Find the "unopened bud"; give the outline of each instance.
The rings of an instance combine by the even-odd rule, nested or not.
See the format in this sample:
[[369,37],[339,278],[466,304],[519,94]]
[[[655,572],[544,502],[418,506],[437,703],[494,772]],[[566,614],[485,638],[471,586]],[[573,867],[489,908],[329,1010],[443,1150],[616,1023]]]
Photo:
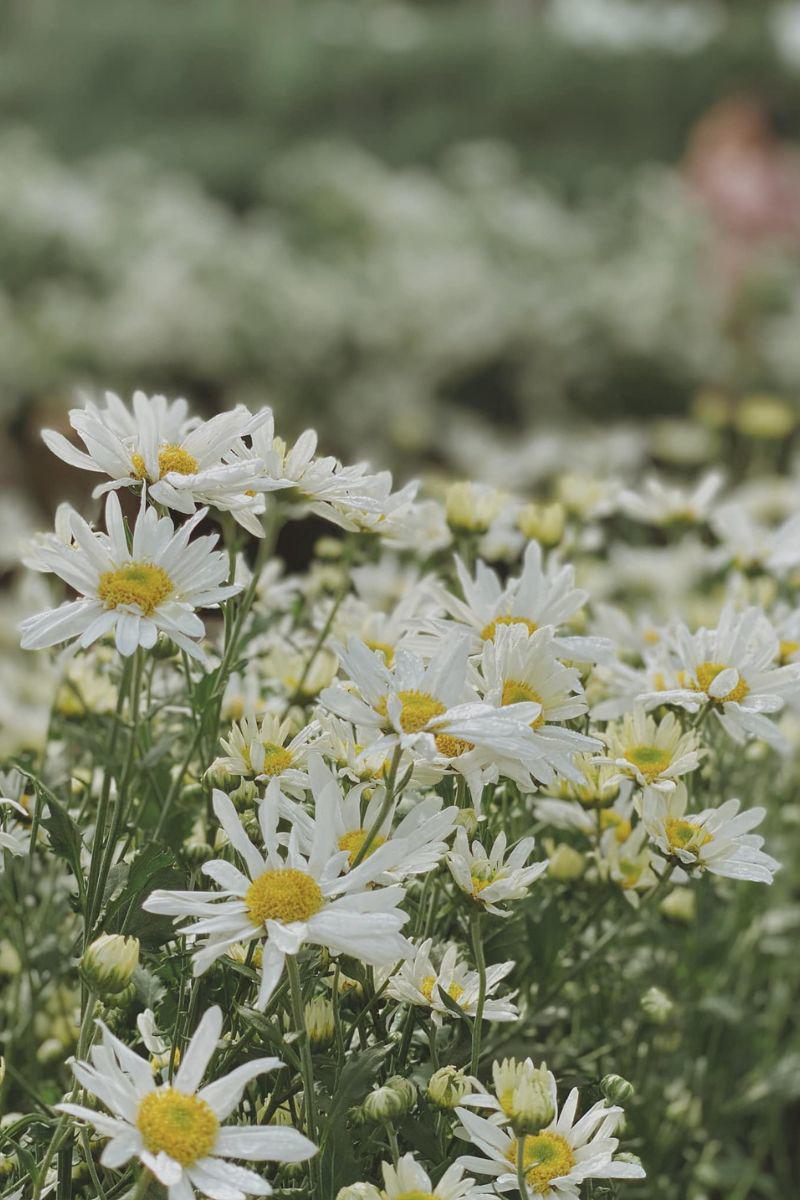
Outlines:
[[670,1019],[674,1011],[674,1003],[664,991],[657,987],[652,987],[643,994],[640,1000],[640,1006],[642,1010],[652,1023],[660,1025],[666,1024]]
[[158,638],[151,652],[156,659],[165,660],[176,657],[179,651],[176,643],[162,633]]
[[238,776],[231,775],[223,764],[222,759],[215,759],[206,770],[203,776],[203,782],[207,789],[217,788],[227,792],[238,785]]
[[253,781],[247,780],[242,780],[236,789],[230,793],[230,798],[238,812],[243,812],[253,807],[258,795],[258,787]]
[[318,997],[305,1004],[305,1025],[311,1045],[315,1048],[323,1048],[331,1044],[334,1036],[334,1012],[332,1002],[325,997]]
[[473,1089],[464,1073],[454,1066],[446,1066],[439,1069],[432,1075],[428,1085],[427,1094],[429,1098],[434,1104],[443,1109],[452,1109],[459,1105],[464,1097]]
[[471,837],[476,833],[478,826],[478,818],[475,809],[471,807],[466,807],[458,811],[456,818],[455,824],[464,828],[468,836]]
[[526,1071],[515,1087],[506,1108],[514,1132],[519,1136],[537,1133],[548,1125],[555,1118],[555,1109],[548,1074],[545,1070],[536,1069],[530,1073]]
[[86,950],[80,962],[80,970],[87,987],[99,996],[111,995],[124,991],[130,983],[139,960],[139,943],[138,939],[117,934],[105,934],[96,939]]
[[381,1193],[373,1184],[364,1182],[358,1182],[346,1186],[340,1189],[336,1196],[336,1200],[381,1200]]
[[579,879],[583,874],[585,867],[585,859],[581,853],[566,843],[559,843],[550,854],[548,865],[548,873],[554,878],[563,882],[569,882]]
[[548,548],[553,547],[561,541],[565,529],[566,513],[562,504],[556,502],[549,504],[539,504],[531,503],[524,506],[517,515],[517,526],[526,538],[535,540]]
[[662,901],[660,905],[660,911],[669,919],[681,924],[689,925],[694,922],[696,915],[696,898],[695,893],[691,888],[677,887],[672,890]]
[[409,1080],[399,1075],[393,1075],[387,1079],[386,1086],[392,1088],[400,1097],[403,1103],[403,1112],[410,1112],[416,1103],[417,1097],[417,1091],[415,1085]]
[[393,1088],[384,1085],[375,1090],[368,1095],[361,1106],[364,1117],[367,1121],[378,1124],[392,1121],[403,1114],[405,1110],[403,1097]]
[[634,1092],[634,1085],[620,1075],[610,1074],[604,1077],[601,1082],[601,1090],[606,1099],[613,1104],[624,1104],[631,1098]]

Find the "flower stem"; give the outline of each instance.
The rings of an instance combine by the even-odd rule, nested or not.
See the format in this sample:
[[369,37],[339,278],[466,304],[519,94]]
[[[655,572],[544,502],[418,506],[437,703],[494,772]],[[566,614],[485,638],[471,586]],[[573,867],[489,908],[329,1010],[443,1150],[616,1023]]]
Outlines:
[[387,780],[385,797],[377,816],[366,836],[353,861],[352,867],[355,868],[367,855],[384,821],[390,812],[394,797],[396,785],[396,778],[402,751],[402,747],[398,744],[393,755]]
[[486,997],[486,970],[484,952],[481,931],[481,913],[480,908],[476,908],[471,917],[470,927],[472,946],[479,977],[479,989],[475,1015],[472,1032],[471,1075],[477,1075],[481,1046],[483,1015]]
[[[312,1057],[309,1038],[306,1030],[301,982],[295,956],[287,954],[286,959],[287,972],[289,977],[292,1012],[295,1029],[299,1037],[305,1116],[306,1133],[310,1140],[317,1143],[317,1118]],[[315,1178],[319,1173],[318,1159],[314,1158],[309,1161],[309,1175],[312,1189],[315,1185]],[[321,1181],[317,1178],[316,1185],[320,1185]]]
[[516,1164],[517,1184],[521,1200],[526,1200],[529,1194],[527,1188],[525,1168],[525,1144],[526,1140],[525,1136],[518,1136],[516,1143]]

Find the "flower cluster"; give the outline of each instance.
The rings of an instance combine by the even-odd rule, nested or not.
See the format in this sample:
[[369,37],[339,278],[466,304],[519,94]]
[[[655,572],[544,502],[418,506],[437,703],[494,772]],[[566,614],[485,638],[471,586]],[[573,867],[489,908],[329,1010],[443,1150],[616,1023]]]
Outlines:
[[[621,1180],[639,1197],[646,1168],[619,1140],[626,1136],[649,1166],[648,1113],[619,1069],[647,1088],[648,1069],[631,1049],[663,1036],[676,1011],[662,984],[681,943],[660,937],[666,923],[691,923],[697,903],[723,907],[735,880],[771,883],[779,866],[755,831],[769,811],[756,771],[783,772],[798,735],[800,632],[792,602],[800,551],[790,513],[773,514],[769,555],[743,566],[736,555],[729,506],[749,503],[714,475],[687,489],[651,477],[622,489],[595,478],[569,506],[568,491],[511,494],[486,484],[456,484],[443,494],[322,455],[310,430],[289,446],[275,433],[273,413],[242,408],[203,421],[182,401],[135,394],[131,407],[112,394],[69,415],[82,446],[48,431],[46,445],[71,466],[104,476],[104,529],[62,506],[53,532],[35,537],[24,554],[37,579],[55,575],[69,595],[22,621],[23,648],[60,651],[47,660],[58,687],[43,753],[19,752],[1,782],[0,834],[10,895],[37,915],[30,934],[17,913],[19,979],[60,1016],[49,1042],[60,1085],[9,1133],[38,1200],[71,1176],[75,1194],[145,1195],[156,1180],[173,1200],[268,1195],[273,1188],[347,1200],[463,1200],[491,1194],[580,1197],[599,1180]],[[651,587],[646,530],[657,530],[666,575],[700,544],[709,587],[692,586],[693,604],[623,603],[626,544]],[[284,566],[275,549],[295,550],[281,531],[313,527],[328,522],[308,562]],[[29,937],[54,933],[78,957],[32,955]],[[640,997],[624,1003],[621,1039],[607,1017],[625,975]],[[747,784],[744,803],[729,794],[736,775]],[[12,1040],[13,1069],[26,1051]],[[72,1085],[60,1067],[71,1053]]]

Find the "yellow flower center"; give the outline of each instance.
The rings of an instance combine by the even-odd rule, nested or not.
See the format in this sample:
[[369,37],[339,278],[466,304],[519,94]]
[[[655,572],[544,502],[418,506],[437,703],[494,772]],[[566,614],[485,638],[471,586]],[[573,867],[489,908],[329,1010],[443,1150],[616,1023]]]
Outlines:
[[183,1093],[169,1087],[148,1093],[139,1104],[136,1123],[148,1151],[154,1154],[163,1152],[186,1168],[209,1154],[215,1143],[219,1124],[216,1115],[208,1104],[196,1096]]
[[620,860],[619,865],[619,870],[621,877],[621,885],[624,890],[634,889],[643,876],[645,864],[643,860]]
[[[424,978],[420,986],[420,991],[429,1003],[433,1003],[433,990],[438,982],[435,976],[431,975]],[[452,982],[446,990],[449,997],[457,1003],[463,994],[464,989],[456,982]],[[440,990],[444,991],[445,989],[438,985]]]
[[253,880],[244,897],[249,918],[255,926],[261,926],[268,920],[275,920],[286,923],[308,920],[322,908],[324,902],[321,890],[315,879],[301,870],[286,867],[268,870]]
[[[545,1195],[551,1192],[550,1183],[553,1179],[568,1175],[575,1163],[575,1156],[571,1146],[564,1137],[550,1130],[533,1135],[527,1135],[524,1140],[523,1159],[526,1181],[536,1194]],[[516,1167],[518,1149],[518,1139],[514,1139],[506,1153],[506,1159]]]
[[366,639],[365,643],[370,649],[381,653],[387,666],[391,666],[394,659],[394,648],[388,643],[374,640]]
[[487,874],[483,875],[475,873],[471,874],[471,881],[473,894],[477,895],[494,882],[494,876],[489,868],[487,868]]
[[[349,864],[352,866],[366,839],[369,830],[362,827],[347,832],[338,839],[338,847],[340,851],[347,850],[349,857]],[[377,848],[385,843],[386,838],[377,834],[373,839],[364,858],[369,857]]]
[[672,760],[669,752],[655,745],[637,745],[625,751],[624,758],[636,767],[640,773],[647,781],[651,781],[670,766]]
[[690,852],[697,855],[700,849],[712,840],[712,835],[706,832],[701,824],[681,818],[670,818],[665,823],[665,830],[669,847],[675,851],[680,850]]
[[[405,690],[397,693],[401,706],[400,725],[404,732],[410,734],[422,731],[432,719],[443,714],[446,710],[444,705],[429,694],[416,690]],[[382,717],[387,715],[387,699],[383,696],[376,706],[376,710]]]
[[438,1200],[436,1193],[415,1189],[411,1189],[398,1194],[394,1198],[394,1200]]
[[[726,664],[706,661],[698,665],[695,670],[696,685],[691,685],[693,690],[701,691],[708,694],[708,690],[715,679],[722,671],[727,669]],[[723,697],[715,698],[718,703],[739,702],[749,694],[749,688],[746,682],[740,677],[739,681],[733,689]]]
[[[159,479],[172,472],[184,475],[196,474],[198,467],[198,463],[195,457],[178,445],[166,443],[160,447],[158,458]],[[144,457],[137,452],[131,456],[134,477],[141,480],[148,478]]]
[[779,648],[779,655],[781,663],[785,664],[789,662],[792,658],[800,649],[800,642],[789,640],[781,640]]
[[[521,681],[509,679],[503,684],[502,701],[503,706],[519,703],[529,702],[542,704],[541,697],[533,688]],[[544,724],[545,718],[543,710],[531,724],[531,728],[537,728]]]
[[264,743],[264,762],[260,773],[270,777],[278,776],[291,767],[293,759],[292,753],[287,749],[272,743]]
[[157,606],[169,598],[174,589],[171,579],[163,569],[155,565],[147,563],[132,562],[122,567],[101,574],[98,587],[98,595],[108,609],[115,609],[121,606],[137,606],[143,616],[151,616]]
[[499,616],[488,623],[482,630],[480,635],[482,640],[487,641],[494,641],[498,626],[520,624],[526,627],[531,635],[538,629],[538,625],[534,622],[526,618],[519,616]]
[[600,828],[603,830],[610,828],[614,828],[617,842],[621,844],[625,842],[631,834],[632,830],[631,822],[613,810],[601,810],[599,814],[600,824]]
[[449,758],[455,758],[473,749],[475,744],[450,734],[439,734],[435,736],[435,742],[437,749],[442,756]]

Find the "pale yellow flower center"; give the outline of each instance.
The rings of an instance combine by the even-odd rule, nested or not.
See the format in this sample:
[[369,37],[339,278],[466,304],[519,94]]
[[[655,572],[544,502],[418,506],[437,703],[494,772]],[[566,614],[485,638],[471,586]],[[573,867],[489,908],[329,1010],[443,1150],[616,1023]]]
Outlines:
[[474,744],[466,740],[462,739],[450,734],[439,734],[435,736],[435,742],[437,749],[442,756],[449,758],[455,758],[473,749]]
[[147,1150],[154,1154],[163,1152],[186,1168],[210,1153],[216,1140],[219,1122],[211,1107],[197,1096],[186,1094],[170,1087],[148,1093],[139,1104],[136,1122]]
[[[696,685],[692,685],[692,689],[708,694],[708,690],[718,675],[727,668],[727,664],[707,661],[696,666],[694,673],[696,680]],[[749,694],[749,688],[746,682],[740,677],[739,681],[733,689],[723,697],[715,698],[719,703],[732,702],[740,702]]]
[[169,598],[174,589],[171,579],[162,568],[150,563],[132,562],[119,568],[101,574],[98,586],[98,596],[108,609],[115,609],[121,606],[138,606],[143,616],[151,616],[157,606]]
[[701,824],[681,818],[670,818],[665,823],[665,830],[669,847],[674,851],[681,850],[697,854],[701,848],[712,840],[712,835],[706,832]]
[[398,1194],[394,1198],[394,1200],[438,1200],[436,1193],[415,1189],[411,1189]]
[[292,753],[288,749],[272,743],[264,743],[264,762],[259,773],[271,777],[278,776],[291,767],[293,759]]
[[[438,982],[435,976],[431,975],[424,978],[420,986],[420,991],[429,1003],[433,1003],[433,991]],[[463,994],[464,989],[457,982],[452,982],[446,990],[449,997],[457,1003]],[[439,984],[439,990],[444,991],[444,990]]]
[[[521,681],[509,679],[504,682],[502,696],[502,706],[528,702],[542,704],[541,697],[533,688]],[[537,728],[544,724],[545,718],[543,710],[531,724],[531,728]]]
[[632,830],[631,822],[613,810],[601,810],[599,815],[600,823],[600,828],[604,830],[610,828],[614,829],[617,842],[621,844],[625,842],[631,834]]
[[784,664],[788,663],[792,658],[800,649],[800,642],[791,640],[781,640],[779,650],[780,661]]
[[[429,694],[416,690],[406,690],[396,693],[401,704],[400,725],[404,732],[410,734],[422,731],[432,719],[443,714],[446,710],[444,705]],[[376,706],[376,710],[382,717],[387,715],[387,699],[383,696]]]
[[534,622],[526,618],[519,616],[499,616],[488,623],[482,630],[480,635],[482,640],[487,641],[494,641],[498,626],[519,624],[525,626],[531,635],[538,629],[538,625]]
[[253,880],[244,897],[249,918],[255,926],[262,926],[268,919],[287,923],[308,920],[322,908],[324,900],[320,887],[313,877],[298,869],[286,867],[268,870]]
[[[537,1195],[547,1195],[551,1192],[550,1184],[551,1180],[567,1175],[575,1164],[575,1156],[571,1146],[563,1136],[550,1131],[546,1131],[524,1137],[523,1161],[527,1183]],[[518,1148],[518,1140],[514,1139],[506,1153],[507,1160],[516,1167]]]
[[637,745],[625,751],[624,758],[636,767],[640,773],[647,781],[651,781],[669,767],[672,761],[670,753],[662,748],[654,745]]
[[387,666],[391,666],[394,659],[394,648],[388,643],[375,640],[366,639],[365,643],[370,649],[381,653]]
[[[346,832],[338,840],[339,851],[348,851],[350,867],[352,866],[366,839],[368,830],[363,827]],[[364,857],[369,857],[377,848],[385,843],[386,838],[380,835],[375,835]]]
[[[178,445],[165,443],[160,448],[158,458],[159,479],[172,472],[183,475],[195,474],[198,469],[198,463],[195,457]],[[131,456],[134,477],[138,479],[147,479],[147,471],[143,456],[137,452]]]

